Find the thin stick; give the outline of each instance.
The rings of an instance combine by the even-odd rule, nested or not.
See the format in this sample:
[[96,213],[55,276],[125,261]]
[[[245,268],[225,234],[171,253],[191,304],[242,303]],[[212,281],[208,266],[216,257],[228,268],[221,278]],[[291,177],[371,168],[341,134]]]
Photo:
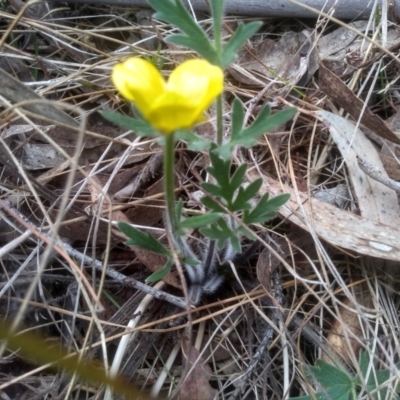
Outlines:
[[390,178],[385,174],[377,168],[364,159],[357,157],[357,161],[358,165],[363,172],[373,179],[382,184],[392,189],[398,193],[400,193],[400,183]]

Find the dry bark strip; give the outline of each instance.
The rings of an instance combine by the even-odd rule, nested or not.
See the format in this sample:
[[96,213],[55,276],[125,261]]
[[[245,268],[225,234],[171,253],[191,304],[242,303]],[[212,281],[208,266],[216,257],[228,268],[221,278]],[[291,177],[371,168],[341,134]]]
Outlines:
[[[227,14],[247,15],[251,15],[259,17],[286,17],[309,18],[316,18],[317,14],[296,5],[287,0],[227,0],[225,10]],[[307,5],[317,10],[327,12],[335,5],[335,10],[334,17],[346,20],[357,18],[358,19],[368,19],[371,13],[374,3],[368,0],[354,0],[350,1],[346,0],[310,0]],[[66,3],[97,4],[106,4],[116,6],[142,7],[149,8],[148,4],[146,0],[70,0]],[[190,3],[195,11],[209,11],[208,1],[202,0],[191,0]],[[394,15],[400,15],[400,4],[396,1],[393,8]],[[382,0],[378,0],[378,5],[382,4]],[[189,2],[183,1],[187,4]]]
[[325,92],[329,97],[337,103],[356,120],[361,117],[361,123],[370,129],[379,136],[395,143],[400,144],[400,139],[398,135],[392,131],[388,125],[377,115],[371,112],[364,104],[342,80],[330,71],[321,62],[319,70],[319,83],[321,90]]

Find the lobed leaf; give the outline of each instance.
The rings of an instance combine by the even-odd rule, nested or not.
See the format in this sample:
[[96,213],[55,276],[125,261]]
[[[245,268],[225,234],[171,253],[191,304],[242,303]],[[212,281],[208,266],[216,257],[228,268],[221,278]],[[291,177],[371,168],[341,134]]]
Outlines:
[[187,146],[188,149],[194,151],[199,151],[208,150],[210,146],[211,142],[198,136],[191,132],[187,130],[179,130],[175,132],[175,136],[177,140],[181,140],[186,142]]
[[225,69],[234,61],[236,56],[237,52],[244,43],[254,34],[258,31],[263,22],[255,21],[247,24],[239,23],[238,27],[224,48],[222,53],[221,60],[221,68]]
[[348,374],[348,373],[331,364],[330,364],[320,359],[317,362],[317,366],[310,366],[310,370],[312,371],[312,376],[310,373],[310,378],[316,378],[320,384],[325,387],[342,386],[347,386],[350,390],[352,387],[352,378]]
[[202,182],[201,185],[202,188],[206,191],[212,195],[217,196],[222,196],[222,192],[221,188],[217,185],[207,182]]
[[211,166],[207,168],[207,171],[216,179],[222,190],[224,192],[229,189],[230,173],[231,162],[229,158],[229,160],[222,160],[214,150],[216,149],[216,145],[214,143],[211,147],[210,156],[211,162]]
[[222,207],[218,204],[214,200],[207,196],[205,196],[200,199],[200,200],[203,204],[204,205],[211,210],[212,210],[215,212],[219,212],[224,213],[225,211],[223,207]]
[[239,189],[239,187],[243,184],[247,167],[247,163],[242,163],[236,170],[232,176],[230,180],[230,184],[231,190],[233,190],[232,196],[235,191]]
[[231,138],[232,140],[236,140],[239,136],[242,130],[243,130],[244,116],[245,116],[244,109],[242,102],[237,98],[233,101],[232,110],[232,119]]
[[178,28],[186,35],[171,35],[166,38],[167,41],[188,47],[196,51],[212,64],[219,65],[219,58],[215,50],[208,37],[203,30],[192,17],[180,0],[148,0],[148,3],[157,11],[153,18],[156,18],[165,21]]
[[333,386],[335,387],[330,387],[326,389],[324,393],[316,393],[311,396],[309,395],[305,396],[293,397],[288,400],[349,400],[349,397],[351,393],[346,387],[340,386]]
[[150,275],[150,276],[146,278],[145,282],[148,283],[152,283],[157,282],[167,276],[168,274],[171,270],[172,265],[172,261],[170,258],[166,263],[164,267]]
[[261,187],[263,179],[259,178],[250,183],[246,188],[241,187],[239,190],[235,200],[231,207],[231,211],[237,211],[249,209],[251,208],[250,200],[257,196],[258,192]]
[[130,225],[124,222],[119,222],[117,226],[128,238],[126,245],[130,245],[139,247],[145,249],[154,253],[166,256],[171,257],[170,250],[163,245],[152,236],[149,232],[146,234],[137,229]]
[[208,40],[200,40],[196,37],[188,36],[180,34],[176,34],[174,35],[170,35],[165,38],[166,41],[171,43],[189,48],[195,51],[201,55],[204,59],[208,61],[212,64],[217,65],[219,64],[217,55],[214,48],[210,44]]
[[322,360],[317,360],[318,366],[310,366],[310,374],[307,374],[310,381],[317,380],[320,384],[326,388],[324,392],[314,394],[311,396],[302,396],[289,399],[291,400],[309,400],[313,399],[324,400],[348,400],[350,395],[354,389],[354,386],[351,377],[344,371]]
[[211,224],[216,221],[220,218],[222,214],[221,213],[217,213],[213,212],[215,213],[210,213],[202,215],[194,216],[186,219],[180,222],[179,227],[182,228],[196,228],[203,227],[203,226]]
[[252,125],[242,131],[240,135],[240,140],[253,140],[253,143],[255,143],[256,139],[260,136],[266,132],[276,128],[282,125],[288,121],[294,116],[297,111],[297,109],[293,107],[282,110],[270,116],[270,106],[266,105],[260,112],[257,116],[255,120]]
[[138,136],[158,136],[157,131],[149,124],[145,121],[137,119],[132,118],[118,113],[107,111],[100,111],[100,113],[104,118],[113,123],[124,128],[134,131]]
[[282,194],[273,198],[274,199],[269,200],[269,194],[267,193],[262,196],[262,197],[258,203],[253,209],[249,211],[245,210],[243,217],[243,222],[246,224],[259,223],[263,223],[275,217],[275,212],[279,210],[279,207],[285,203],[291,196],[288,194]]
[[240,254],[241,250],[240,242],[236,234],[228,225],[226,221],[221,217],[217,222],[208,227],[202,228],[200,230],[201,233],[212,240],[215,240],[218,248],[221,249],[223,248],[227,240],[230,240],[233,247]]

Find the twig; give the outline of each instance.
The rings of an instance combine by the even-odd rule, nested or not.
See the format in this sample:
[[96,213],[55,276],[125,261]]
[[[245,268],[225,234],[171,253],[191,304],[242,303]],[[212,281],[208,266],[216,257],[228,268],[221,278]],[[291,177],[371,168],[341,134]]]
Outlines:
[[367,161],[358,157],[357,158],[358,165],[363,172],[373,179],[392,189],[398,193],[400,193],[400,183],[390,178],[382,173],[382,172]]
[[[248,381],[261,360],[265,355],[266,348],[267,348],[274,336],[274,329],[271,324],[266,330],[264,336],[241,379],[240,384],[236,388],[229,400],[235,400],[239,398],[242,392],[243,392]],[[274,272],[274,283],[280,287],[275,287],[275,299],[280,306],[283,297],[280,285],[280,281],[277,276],[279,273],[277,268]],[[275,326],[279,326],[279,321],[282,317],[281,309],[277,307],[274,307],[272,313],[271,320]]]
[[[187,306],[185,300],[181,298],[156,289],[152,287],[125,275],[117,271],[110,267],[106,267],[106,275],[123,284],[132,287],[145,293],[151,295],[160,300],[164,300],[181,308],[186,310]],[[79,261],[85,265],[94,266],[95,269],[99,271],[103,271],[105,267],[104,267],[103,263],[74,249],[71,245],[53,239],[54,241],[54,245],[62,249],[71,257]],[[7,200],[1,201],[7,206],[26,224],[33,228],[34,231],[38,232],[41,231],[22,214]],[[42,235],[48,239],[52,236],[47,233],[41,232]]]

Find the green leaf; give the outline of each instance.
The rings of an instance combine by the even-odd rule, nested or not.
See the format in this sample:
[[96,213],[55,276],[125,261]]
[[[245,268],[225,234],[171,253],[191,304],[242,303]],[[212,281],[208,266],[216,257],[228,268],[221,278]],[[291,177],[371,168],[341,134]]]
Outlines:
[[208,37],[203,30],[192,17],[180,0],[148,0],[148,2],[157,12],[154,16],[154,18],[165,21],[180,29],[185,35],[171,35],[166,38],[167,41],[178,44],[183,45],[196,51],[212,64],[219,65],[219,58],[215,50]]
[[310,371],[307,375],[310,381],[317,380],[320,384],[326,388],[324,392],[317,393],[312,396],[302,396],[289,399],[291,400],[310,400],[315,398],[319,400],[348,400],[351,393],[354,388],[351,377],[345,372],[338,368],[321,360],[317,361],[318,366],[311,366]]
[[[266,105],[260,112],[253,123],[248,127],[244,129],[239,127],[244,121],[240,122],[241,115],[244,111],[240,109],[239,104],[242,104],[234,100],[234,105],[237,111],[232,113],[232,134],[229,142],[215,149],[214,153],[218,154],[221,159],[226,160],[230,159],[233,147],[237,145],[245,147],[250,147],[255,145],[259,137],[270,130],[280,126],[292,118],[298,109],[294,108],[289,108],[278,112],[270,116],[270,106]],[[236,122],[233,121],[237,118]]]
[[290,196],[290,194],[285,194],[278,195],[270,199],[269,198],[268,204],[270,211],[274,212],[279,210],[279,208],[283,205],[289,200]]
[[231,211],[237,211],[249,209],[251,208],[251,204],[248,202],[252,199],[257,195],[260,188],[262,184],[262,180],[263,179],[259,178],[250,183],[246,188],[241,187],[238,192],[238,193],[234,202],[230,207]]
[[288,194],[284,194],[277,196],[270,200],[267,192],[262,197],[256,206],[252,210],[248,211],[248,210],[244,211],[243,220],[245,224],[259,223],[263,223],[275,217],[275,212],[278,211],[280,206],[281,206],[289,199],[290,195]]
[[292,118],[298,110],[293,107],[285,109],[274,114],[270,116],[270,106],[266,105],[260,112],[257,116],[255,120],[252,125],[245,129],[240,133],[240,138],[237,139],[242,145],[247,146],[250,144],[242,144],[245,143],[251,143],[252,146],[260,136],[266,132],[276,128],[282,125]]
[[230,159],[225,161],[221,159],[218,155],[214,150],[216,149],[216,145],[212,143],[210,152],[211,166],[206,169],[217,181],[220,187],[221,187],[221,191],[225,193],[225,197],[228,201],[232,198],[233,192],[232,194],[229,188],[230,176],[230,171],[231,163]]
[[243,184],[245,175],[247,168],[247,163],[242,163],[236,170],[232,176],[230,183],[231,190],[234,192]]
[[268,130],[267,127],[268,121],[271,116],[270,115],[271,109],[269,104],[266,104],[261,110],[252,124],[248,127],[242,130],[236,138],[232,140],[235,144],[239,144],[247,147],[252,146],[256,143],[257,138],[263,134]]
[[176,214],[177,221],[180,221],[182,216],[182,213],[183,203],[181,199],[179,199],[176,204],[175,210]]
[[222,159],[226,161],[226,160],[230,160],[232,156],[232,150],[235,144],[234,144],[231,139],[230,141],[221,146],[218,147],[214,152],[218,154],[220,157]]
[[[370,363],[371,358],[369,352],[365,350],[361,350],[359,354],[359,360],[358,360],[360,371],[363,377],[365,377],[367,374]],[[359,381],[360,383],[361,385],[361,381]],[[374,364],[374,362],[371,363]]]
[[345,387],[349,390],[351,390],[353,385],[351,377],[345,372],[335,366],[324,361],[320,359],[317,362],[317,366],[310,366],[310,370],[313,372],[310,375],[310,379],[315,378],[321,385],[325,387],[329,387],[340,386]]
[[217,185],[207,182],[203,182],[202,184],[201,182],[201,187],[207,192],[214,196],[222,196],[222,192],[221,188]]
[[[375,370],[376,363],[375,359],[371,361],[371,357],[374,357],[367,350],[361,350],[359,357],[359,362],[360,372],[364,379],[366,378],[368,373],[368,379],[366,383],[368,392],[374,392],[369,396],[374,399],[385,399],[389,388],[392,385],[384,385],[389,379],[391,374],[389,370]],[[357,376],[354,380],[354,384],[359,386],[363,385],[361,379]],[[377,388],[381,386],[382,384],[382,388],[376,391]],[[372,366],[370,367],[371,362]],[[399,390],[400,388],[396,389]]]
[[235,145],[238,138],[240,139],[240,134],[243,130],[244,114],[244,110],[242,102],[236,97],[232,106],[232,121],[231,136],[230,141],[219,147],[214,149],[214,152],[219,155],[222,160],[226,161],[231,159],[232,150]]
[[139,247],[145,249],[154,253],[163,255],[171,258],[170,250],[163,245],[150,234],[149,232],[146,234],[137,229],[130,225],[124,222],[119,222],[117,226],[128,238],[126,245],[130,245]]
[[190,217],[180,222],[179,227],[180,228],[197,228],[202,227],[206,225],[208,225],[216,221],[220,218],[222,214],[220,213],[209,213],[207,214]]
[[238,232],[249,239],[253,241],[257,240],[257,236],[248,228],[247,229],[243,226],[240,226],[237,228]]
[[243,129],[244,117],[245,116],[244,109],[242,102],[237,98],[233,101],[232,110],[232,121],[231,138],[234,140],[239,137],[239,135]]
[[183,130],[179,130],[175,132],[175,136],[177,140],[185,141],[189,150],[201,152],[200,151],[208,150],[210,146],[211,142],[196,135],[189,131]]
[[121,127],[134,131],[138,136],[158,136],[157,131],[149,124],[145,121],[137,119],[132,118],[121,114],[108,111],[100,111],[100,114],[106,119]]
[[236,54],[240,47],[254,34],[258,31],[262,24],[262,22],[255,21],[247,24],[240,23],[237,29],[232,36],[224,48],[222,53],[221,62],[221,68],[225,69],[235,60]]
[[[210,0],[212,19],[213,17],[213,27],[215,39],[217,40],[217,37],[221,37],[222,28],[223,12],[224,4],[224,0]],[[215,48],[219,47],[217,46],[219,45],[215,44]]]
[[146,278],[145,282],[148,283],[152,283],[157,282],[167,276],[171,269],[173,263],[171,259],[169,259],[165,265],[164,267],[150,275],[150,276]]
[[215,212],[219,212],[224,213],[225,211],[223,207],[222,207],[214,201],[214,200],[207,196],[205,196],[200,199],[200,200],[203,204],[204,205],[211,210],[212,210]]
[[239,253],[241,252],[241,248],[239,239],[238,239],[236,234],[228,225],[224,218],[220,218],[218,221],[209,227],[201,228],[200,232],[212,240],[215,240],[218,248],[221,249],[224,247],[226,241],[229,239],[234,249]]
[[183,46],[195,51],[201,55],[201,56],[212,64],[217,65],[219,64],[217,55],[213,47],[211,47],[208,41],[203,40],[199,41],[198,39],[191,36],[187,36],[180,34],[170,35],[165,38],[165,41],[178,45]]
[[194,266],[201,265],[201,261],[196,259],[184,258],[183,261],[184,264],[186,264]]
[[214,27],[219,24],[220,26],[221,24],[223,15],[224,1],[222,0],[210,0],[211,6],[212,15],[213,17]]
[[330,387],[326,389],[325,393],[315,393],[313,397],[309,395],[307,396],[293,397],[288,400],[315,400],[313,399],[322,400],[348,400],[351,393],[352,392],[345,387],[343,386],[333,386],[335,387]]

